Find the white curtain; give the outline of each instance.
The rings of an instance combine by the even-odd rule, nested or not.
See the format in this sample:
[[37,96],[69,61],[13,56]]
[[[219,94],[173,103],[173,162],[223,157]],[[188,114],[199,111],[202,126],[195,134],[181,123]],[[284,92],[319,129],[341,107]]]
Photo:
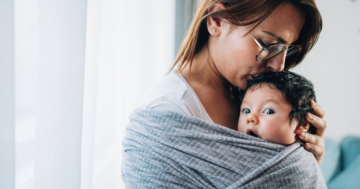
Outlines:
[[0,83],[1,95],[0,105],[1,157],[0,165],[1,169],[0,188],[80,188],[80,173],[82,121],[85,50],[86,10],[87,5],[85,0],[75,1],[70,0],[52,1],[28,0],[1,0],[0,5],[0,37],[0,61],[1,79]]
[[175,0],[148,0],[136,1],[114,0],[82,0],[78,1],[68,0],[0,0],[0,157],[0,188],[47,188],[55,189],[72,188],[124,188],[121,176],[121,143],[130,112],[138,106],[139,101],[151,84],[167,72],[174,60]]
[[175,2],[168,0],[150,0],[136,1],[114,0],[88,0],[86,48],[85,81],[82,151],[82,188],[123,188],[124,184],[121,178],[121,167],[122,149],[121,142],[124,135],[125,125],[129,122],[128,118],[132,110],[137,107],[140,100],[150,85],[167,72],[170,68],[174,59],[174,38]]
[[15,170],[14,171],[15,145],[15,138],[14,134],[15,130],[14,125],[15,102],[14,79],[14,10],[14,3],[10,0],[2,0],[0,3],[0,188],[13,188],[14,184]]

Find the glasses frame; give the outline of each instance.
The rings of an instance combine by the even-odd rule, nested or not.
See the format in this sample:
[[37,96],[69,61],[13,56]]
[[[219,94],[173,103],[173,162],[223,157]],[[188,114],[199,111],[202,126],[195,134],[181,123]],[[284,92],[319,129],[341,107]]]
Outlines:
[[[234,16],[238,21],[246,30],[248,32],[255,42],[261,49],[257,55],[256,55],[255,59],[258,61],[264,61],[274,57],[278,55],[283,51],[286,50],[286,51],[293,50],[295,51],[289,54],[285,55],[288,56],[292,54],[297,51],[301,50],[301,45],[288,45],[277,43],[269,44],[271,45],[262,46],[259,41],[255,39],[255,38],[250,32],[242,23],[237,17],[235,14],[233,14]],[[279,45],[283,46],[283,49],[277,53],[270,57],[268,57],[265,59],[258,59],[258,57],[264,50],[268,50],[269,46],[270,47],[275,45]],[[297,48],[297,50],[295,50],[293,49]]]

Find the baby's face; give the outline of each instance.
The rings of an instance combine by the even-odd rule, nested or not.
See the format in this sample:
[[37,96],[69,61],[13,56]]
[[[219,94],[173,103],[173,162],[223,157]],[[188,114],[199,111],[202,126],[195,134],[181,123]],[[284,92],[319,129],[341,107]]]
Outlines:
[[270,88],[268,84],[265,83],[258,87],[254,91],[248,90],[245,95],[241,107],[241,111],[239,120],[238,125],[238,131],[244,133],[259,137],[265,140],[280,144],[288,145],[293,143],[297,140],[295,132],[298,122],[293,119],[290,125],[289,119],[289,115],[292,109],[291,104],[286,101],[281,92],[274,87]]

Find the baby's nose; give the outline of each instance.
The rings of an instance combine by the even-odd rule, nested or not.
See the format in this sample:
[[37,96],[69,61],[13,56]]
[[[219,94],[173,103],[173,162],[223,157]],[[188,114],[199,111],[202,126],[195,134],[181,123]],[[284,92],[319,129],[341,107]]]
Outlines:
[[251,115],[248,115],[247,120],[246,119],[247,124],[258,124],[259,121],[257,116],[253,114],[249,114]]

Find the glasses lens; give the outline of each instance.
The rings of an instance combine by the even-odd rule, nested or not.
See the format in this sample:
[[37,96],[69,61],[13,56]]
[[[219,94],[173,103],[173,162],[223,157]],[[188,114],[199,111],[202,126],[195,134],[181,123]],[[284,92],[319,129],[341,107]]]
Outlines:
[[284,50],[288,50],[286,56],[288,56],[295,53],[299,49],[298,46],[293,46],[290,48],[286,48],[289,46],[282,44],[273,44],[269,46],[268,46],[260,51],[260,53],[258,54],[256,59],[259,61],[263,61],[271,58],[277,55],[283,51]]
[[277,55],[283,51],[284,47],[284,45],[282,44],[274,44],[272,45],[271,45],[261,50],[257,57],[257,60],[260,61],[266,60],[271,58]]
[[294,46],[290,48],[289,48],[287,52],[287,56],[291,55],[299,51],[300,47],[299,49],[299,46]]

